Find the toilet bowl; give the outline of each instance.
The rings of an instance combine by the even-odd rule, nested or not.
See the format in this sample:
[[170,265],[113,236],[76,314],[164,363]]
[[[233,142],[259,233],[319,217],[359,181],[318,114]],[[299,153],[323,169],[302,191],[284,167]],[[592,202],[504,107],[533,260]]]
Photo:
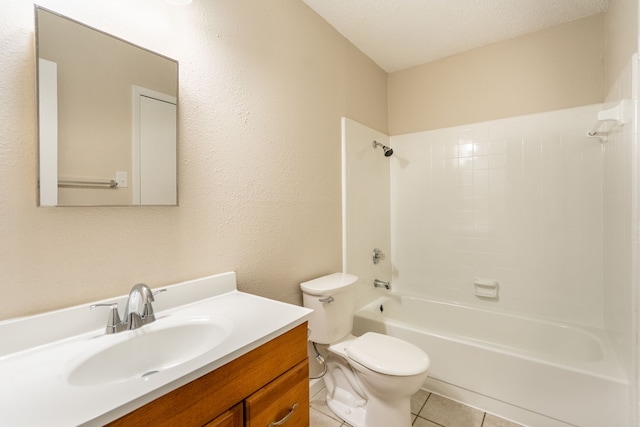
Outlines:
[[324,377],[327,394],[327,406],[339,417],[354,427],[411,427],[410,397],[419,390],[426,378],[430,362],[426,353],[416,346],[397,338],[371,332],[358,337],[351,336],[351,330],[355,305],[355,285],[358,277],[344,273],[337,273],[302,283],[304,306],[315,309],[309,322],[311,342],[328,345],[327,371]]

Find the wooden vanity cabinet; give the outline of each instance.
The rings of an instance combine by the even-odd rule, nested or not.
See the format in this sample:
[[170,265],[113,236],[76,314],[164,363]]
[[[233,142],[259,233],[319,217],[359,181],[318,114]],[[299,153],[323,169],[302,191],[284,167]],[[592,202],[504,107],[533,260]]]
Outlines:
[[222,414],[217,417],[213,420],[205,425],[204,427],[236,427],[244,425],[244,421],[243,402],[240,402]]
[[245,427],[264,427],[275,421],[280,421],[282,426],[309,426],[309,393],[308,370],[308,360],[305,360],[245,399],[244,403]]
[[309,423],[309,398],[307,336],[306,322],[244,355],[112,422],[109,426],[124,426],[237,427],[241,426],[266,427],[273,422],[284,421],[282,427],[307,427]]

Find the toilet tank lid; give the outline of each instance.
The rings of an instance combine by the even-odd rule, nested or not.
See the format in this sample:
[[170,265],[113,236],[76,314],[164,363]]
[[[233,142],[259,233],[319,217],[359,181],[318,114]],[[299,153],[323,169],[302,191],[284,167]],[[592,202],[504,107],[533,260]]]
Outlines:
[[354,275],[346,273],[336,273],[324,276],[301,283],[300,286],[303,292],[313,295],[326,295],[339,292],[343,290],[357,281],[358,277]]
[[373,371],[388,375],[401,376],[408,376],[420,374],[426,372],[430,365],[430,360],[427,354],[420,348],[408,342],[394,337],[372,332],[368,332],[357,338],[347,347],[346,352],[349,358]]

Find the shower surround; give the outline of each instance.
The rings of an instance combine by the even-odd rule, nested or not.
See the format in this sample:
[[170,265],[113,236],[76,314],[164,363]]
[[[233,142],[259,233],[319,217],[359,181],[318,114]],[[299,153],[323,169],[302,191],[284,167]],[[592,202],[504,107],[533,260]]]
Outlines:
[[[620,411],[631,426],[637,424],[637,297],[637,142],[636,95],[637,55],[619,77],[606,103],[391,137],[397,161],[390,164],[391,247],[394,285],[396,292],[440,301],[535,317],[556,322],[602,330],[628,383],[627,399]],[[602,129],[609,130],[605,142],[585,135],[594,126],[598,112],[618,104],[622,100],[625,106],[624,125],[605,123]],[[483,298],[474,294],[474,282],[479,280],[499,283],[498,298]]]
[[[391,137],[397,161],[391,163],[391,190],[392,256],[395,288],[405,294],[427,296],[432,299],[457,302],[598,327],[603,326],[603,230],[602,178],[603,164],[603,147],[599,140],[586,137],[586,133],[593,125],[602,104]],[[500,284],[498,298],[480,298],[473,293],[475,278],[495,280]]]
[[[489,310],[497,314],[521,316],[599,332],[604,348],[610,348],[615,354],[610,366],[627,399],[615,392],[617,420],[636,426],[637,386],[637,273],[637,154],[637,56],[633,57],[615,84],[605,103],[454,127],[388,137],[349,119],[343,119],[343,159],[344,271],[360,276],[358,305],[361,309],[389,292],[372,286],[373,278],[392,279],[391,294],[398,298],[414,297],[456,306]],[[603,125],[609,131],[605,143],[585,135],[595,124],[599,112],[625,101],[624,126]],[[464,386],[455,382],[436,391],[465,403]],[[476,283],[490,284],[498,282],[496,298],[476,296]],[[393,156],[386,158],[370,146],[375,138],[394,149]],[[375,246],[388,256],[383,262],[374,265],[370,254]],[[491,376],[479,370],[471,380],[491,384]],[[473,392],[491,399],[494,393],[481,387]],[[424,333],[430,325],[413,325],[412,331]],[[509,333],[512,321],[494,327]],[[456,340],[455,335],[441,335],[442,340]],[[457,372],[455,366],[441,372]],[[525,391],[529,385],[517,381]],[[519,409],[513,405],[505,413]],[[450,357],[464,357],[465,352]],[[394,335],[393,327],[385,332]]]

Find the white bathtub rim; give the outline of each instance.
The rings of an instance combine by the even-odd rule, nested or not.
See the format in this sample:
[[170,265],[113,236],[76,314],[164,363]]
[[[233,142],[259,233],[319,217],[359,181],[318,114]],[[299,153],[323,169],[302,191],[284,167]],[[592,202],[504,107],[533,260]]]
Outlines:
[[562,326],[579,329],[600,338],[600,334],[603,332],[603,328],[591,325],[586,325],[542,316],[538,316],[533,314],[524,314],[512,311],[499,307],[491,307],[474,305],[467,302],[446,300],[424,295],[400,292],[396,291],[391,291],[357,308],[356,311],[362,310],[368,307],[373,307],[380,304],[380,301],[387,299],[406,299],[421,300],[442,305],[450,306],[459,308],[460,307],[472,310],[505,315],[525,320],[529,320],[557,326]]
[[[396,299],[401,298],[423,300],[428,302],[481,311],[516,317],[522,319],[569,327],[591,336],[600,344],[603,354],[602,359],[596,362],[582,362],[575,364],[545,359],[534,355],[543,356],[538,353],[529,353],[525,351],[464,336],[444,333],[426,329],[428,333],[439,338],[453,341],[459,343],[473,345],[485,349],[508,355],[512,355],[526,360],[540,362],[559,368],[604,379],[610,380],[628,386],[628,379],[624,373],[604,331],[596,328],[562,322],[531,316],[527,316],[502,310],[495,310],[464,304],[458,304],[447,301],[442,301],[419,296],[396,293],[389,293],[358,309],[355,315],[370,314],[367,318],[377,322],[381,320],[372,317],[376,312],[378,306],[391,298]],[[425,330],[405,322],[385,318],[385,323],[395,326],[399,326],[418,333],[425,332]]]

